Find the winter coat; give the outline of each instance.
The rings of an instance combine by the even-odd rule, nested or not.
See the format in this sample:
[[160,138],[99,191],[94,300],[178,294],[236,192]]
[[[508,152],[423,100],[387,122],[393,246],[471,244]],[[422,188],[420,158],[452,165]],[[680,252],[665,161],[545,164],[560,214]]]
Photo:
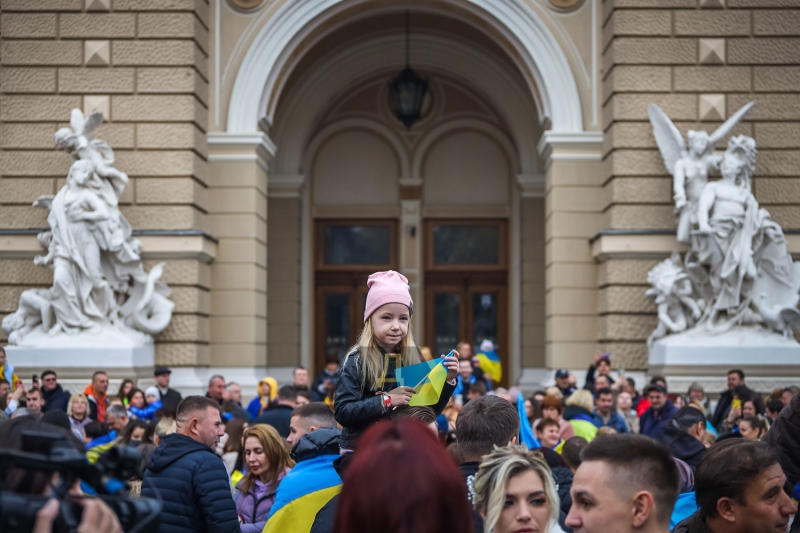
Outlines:
[[241,525],[241,533],[261,533],[266,523],[269,514],[275,500],[276,491],[280,482],[290,470],[287,467],[286,471],[280,474],[278,479],[278,483],[273,488],[269,483],[265,484],[258,480],[254,482],[246,493],[242,490],[243,481],[238,482],[234,495],[234,499],[239,517],[243,522]]
[[72,431],[76,431],[82,435],[84,434],[84,428],[90,423],[94,421],[89,417],[87,413],[83,420],[79,421],[70,416],[69,419]]
[[696,495],[694,491],[679,494],[670,519],[670,528],[673,529],[677,528],[679,524],[688,518],[691,520],[693,514],[698,511],[698,507],[696,499]]
[[[248,405],[247,410],[253,420],[258,417],[263,413],[271,406],[277,396],[278,390],[278,385],[276,380],[271,377],[266,377],[259,381],[257,389],[258,394]],[[270,387],[269,398],[261,394],[261,385],[266,382]]]
[[779,415],[767,433],[762,439],[763,442],[769,442],[779,449],[779,462],[791,486],[795,486],[800,480],[800,394],[793,397],[788,405],[782,409]]
[[180,393],[172,388],[168,388],[166,393],[161,392],[159,388],[160,399],[163,407],[177,412],[177,408],[181,401],[182,397]]
[[[342,427],[340,446],[346,449],[354,449],[357,443],[358,437],[368,428],[382,419],[384,412],[381,396],[367,384],[366,388],[362,388],[361,357],[360,350],[348,355],[341,369],[336,388],[334,407],[335,419]],[[445,382],[439,401],[435,404],[430,406],[437,416],[442,413],[454,391],[455,385]],[[395,388],[395,358],[390,358],[385,377],[386,383],[386,392]],[[381,354],[385,356],[385,351],[381,348]]]
[[89,402],[89,411],[88,416],[93,420],[105,422],[106,409],[109,401],[107,393],[100,397],[96,397],[91,384],[89,384],[84,391],[84,392]]
[[313,401],[324,401],[327,396],[327,393],[324,389],[325,382],[329,380],[332,381],[334,389],[337,381],[337,372],[330,373],[325,367],[320,373],[318,373],[311,385],[310,392]]
[[268,410],[264,412],[253,421],[253,424],[266,424],[274,427],[283,438],[289,438],[291,419],[294,408],[290,406],[278,403],[274,405]]
[[611,410],[609,418],[607,422],[604,422],[601,416],[596,412],[594,414],[594,423],[598,428],[605,427],[610,427],[615,429],[620,434],[629,432],[628,425],[624,417],[619,414],[616,410]]
[[598,429],[594,422],[594,418],[590,411],[575,405],[570,405],[565,407],[564,417],[572,426],[576,436],[584,438],[587,442],[591,442],[596,436]]
[[669,449],[673,456],[683,461],[689,465],[694,473],[696,470],[706,451],[705,445],[681,428],[677,427],[670,423],[665,425],[658,439],[663,444]]
[[667,400],[661,410],[657,412],[651,407],[647,409],[640,419],[640,434],[648,436],[654,439],[658,440],[662,432],[664,427],[675,414],[677,410],[673,403]]
[[678,523],[672,531],[672,533],[712,533],[711,530],[701,517],[699,511],[698,511]]
[[551,470],[552,475],[560,500],[560,510],[566,515],[569,513],[572,503],[570,492],[573,480],[573,473],[568,467],[552,467]]
[[68,391],[64,391],[61,385],[57,385],[53,390],[47,391],[43,388],[40,389],[44,401],[44,405],[41,412],[46,412],[52,409],[57,409],[66,413],[70,401],[71,395]]
[[152,420],[155,416],[156,411],[162,408],[162,400],[157,400],[149,405],[143,408],[138,408],[133,406],[129,407],[129,412],[136,418],[144,420]]
[[575,431],[572,425],[562,417],[558,419],[559,427],[559,437],[561,441],[565,442],[571,438],[575,436]]
[[239,522],[235,505],[231,495],[229,479],[222,461],[209,447],[186,436],[176,433],[163,436],[160,446],[153,451],[144,478],[142,496],[155,498],[154,485],[163,500],[163,505],[158,528],[158,533],[240,533]]
[[[473,486],[474,480],[480,466],[480,461],[462,463],[459,467],[460,472],[466,485],[468,497],[472,503],[474,494]],[[472,511],[473,533],[483,533],[484,525],[483,520],[479,512],[470,505]]]

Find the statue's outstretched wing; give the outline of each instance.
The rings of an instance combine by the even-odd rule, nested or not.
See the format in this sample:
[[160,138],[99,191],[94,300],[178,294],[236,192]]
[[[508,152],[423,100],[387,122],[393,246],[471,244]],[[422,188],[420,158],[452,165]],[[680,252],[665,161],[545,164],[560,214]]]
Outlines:
[[85,121],[83,113],[80,109],[75,108],[71,111],[70,124],[71,128],[76,134],[80,135],[84,127],[84,123]]
[[653,129],[654,135],[668,172],[673,176],[676,163],[682,156],[686,149],[684,141],[678,129],[660,107],[654,104],[648,105],[648,112]]
[[726,136],[733,128],[755,104],[755,101],[751,101],[740,109],[725,121],[714,133],[710,135],[709,140],[711,146]]
[[89,115],[84,124],[82,133],[89,139],[91,139],[96,128],[101,124],[103,120],[103,116],[102,112],[96,111]]

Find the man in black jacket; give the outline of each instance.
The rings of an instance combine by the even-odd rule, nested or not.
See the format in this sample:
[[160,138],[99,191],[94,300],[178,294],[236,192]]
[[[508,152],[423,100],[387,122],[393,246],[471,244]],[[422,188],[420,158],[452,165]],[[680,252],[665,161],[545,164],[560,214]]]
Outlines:
[[177,432],[163,437],[159,446],[153,453],[144,476],[142,496],[155,498],[154,486],[160,493],[163,503],[159,527],[159,533],[239,533],[240,529],[236,508],[232,498],[228,476],[225,466],[214,451],[224,431],[217,404],[212,400],[199,396],[189,396],[179,404],[176,417]]
[[670,451],[676,458],[680,459],[689,465],[694,473],[707,450],[702,442],[706,432],[706,420],[702,412],[694,407],[686,406],[677,411],[673,418],[664,427],[659,439]]
[[154,375],[157,386],[159,390],[162,406],[172,412],[176,411],[182,399],[181,394],[176,390],[169,387],[171,375],[171,371],[168,367],[159,366],[154,369]]
[[55,372],[51,370],[45,370],[41,375],[42,384],[41,391],[44,402],[42,412],[46,412],[52,409],[57,409],[66,413],[71,395],[68,391],[64,391],[62,387],[57,382],[57,376]]
[[739,386],[745,386],[745,376],[743,371],[739,369],[731,369],[727,375],[727,383],[728,389],[721,394],[719,401],[711,418],[711,423],[717,430],[721,429],[722,424],[728,416],[733,398],[734,389]]
[[284,439],[289,438],[292,413],[296,406],[297,394],[297,389],[291,385],[285,385],[279,389],[278,396],[279,402],[263,413],[254,420],[253,424],[268,424],[275,428]]

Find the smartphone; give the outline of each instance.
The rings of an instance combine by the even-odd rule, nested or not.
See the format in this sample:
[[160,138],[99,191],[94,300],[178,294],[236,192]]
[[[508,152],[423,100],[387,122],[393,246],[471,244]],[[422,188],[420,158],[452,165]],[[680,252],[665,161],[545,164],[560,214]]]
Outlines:
[[737,409],[737,408],[741,409],[742,405],[742,403],[741,399],[733,399],[731,403],[731,408],[733,409]]

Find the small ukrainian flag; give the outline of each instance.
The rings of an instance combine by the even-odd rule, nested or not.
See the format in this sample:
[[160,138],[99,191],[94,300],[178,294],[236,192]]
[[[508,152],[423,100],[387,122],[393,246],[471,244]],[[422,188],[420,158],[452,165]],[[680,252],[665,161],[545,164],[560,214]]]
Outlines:
[[502,364],[499,356],[495,350],[493,343],[489,340],[484,340],[481,344],[481,351],[476,356],[479,366],[484,373],[490,375],[493,382],[500,382],[502,378]]
[[447,368],[443,365],[444,357],[400,368],[395,371],[396,378],[399,386],[406,386],[415,388],[415,392],[408,406],[425,406],[434,405],[439,402],[446,380]]

